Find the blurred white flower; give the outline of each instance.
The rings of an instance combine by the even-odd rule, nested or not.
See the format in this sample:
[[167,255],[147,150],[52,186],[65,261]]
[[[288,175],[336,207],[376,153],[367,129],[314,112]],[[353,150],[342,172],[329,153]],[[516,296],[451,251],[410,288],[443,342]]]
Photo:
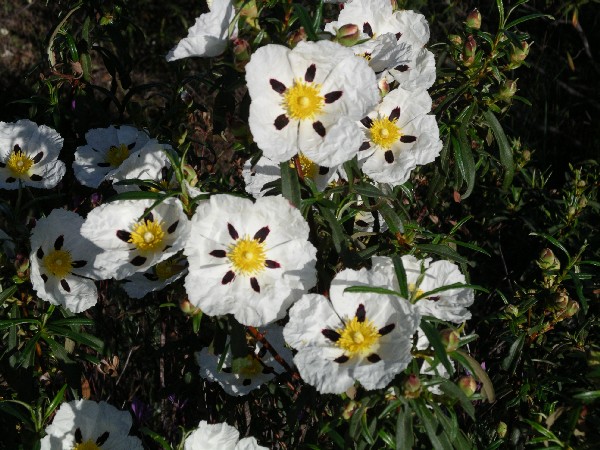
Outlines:
[[184,443],[184,450],[268,450],[267,447],[259,446],[255,438],[251,437],[239,439],[239,433],[237,429],[225,423],[209,424],[205,421],[201,421],[197,429],[192,432],[186,439]]

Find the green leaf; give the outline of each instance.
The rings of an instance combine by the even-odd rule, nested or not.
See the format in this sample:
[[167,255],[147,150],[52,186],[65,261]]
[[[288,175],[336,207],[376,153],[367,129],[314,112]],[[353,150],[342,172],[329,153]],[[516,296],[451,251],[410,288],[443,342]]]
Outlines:
[[46,327],[46,331],[61,336],[67,337],[72,340],[80,344],[85,345],[89,347],[97,352],[101,353],[103,349],[104,345],[103,341],[95,336],[87,333],[82,333],[74,331],[69,328],[61,327],[51,324]]
[[504,9],[503,0],[496,0],[497,7],[499,14],[499,19],[500,27],[498,28],[502,28],[504,24],[505,20],[505,14]]
[[502,188],[504,191],[511,185],[514,174],[514,163],[512,151],[507,138],[502,127],[493,112],[488,110],[483,112],[483,113],[486,118],[487,122],[496,138],[498,144],[501,164],[504,166],[505,172]]
[[345,288],[344,292],[355,293],[374,293],[384,295],[402,296],[399,292],[383,288],[371,286],[351,286],[346,288]]
[[90,326],[94,325],[94,320],[86,318],[74,316],[75,317],[70,317],[53,321],[50,324],[54,326]]
[[459,349],[449,354],[452,358],[462,364],[466,368],[473,373],[482,385],[482,392],[490,403],[495,402],[495,391],[492,383],[487,373],[482,368],[478,361],[477,361],[461,349]]
[[319,203],[317,205],[320,212],[323,217],[327,222],[331,231],[334,245],[335,248],[338,253],[341,253],[343,244],[345,243],[346,237],[341,225],[329,208]]
[[453,135],[451,138],[457,165],[461,174],[467,185],[467,189],[464,194],[461,194],[461,198],[464,199],[468,198],[471,194],[473,190],[475,182],[476,168],[472,150],[467,137],[467,128],[471,122],[471,118],[476,107],[476,104],[471,104],[462,112],[462,123],[459,129],[457,139]]
[[597,391],[591,391],[581,392],[574,395],[573,394],[573,398],[584,401],[585,402],[594,401],[599,398],[600,398],[600,390],[595,390]]
[[402,258],[398,255],[392,255],[392,261],[394,265],[395,274],[399,284],[400,296],[403,298],[408,299],[410,298],[407,279],[405,268],[404,269]]
[[3,330],[11,327],[28,323],[36,324],[40,323],[38,319],[28,318],[15,318],[17,319],[12,319],[0,320],[0,330]]
[[291,202],[294,206],[299,207],[301,202],[300,185],[297,172],[294,168],[290,167],[289,161],[285,161],[280,164],[282,189],[282,195]]
[[569,264],[569,266],[571,262],[571,258],[569,253],[567,250],[560,242],[550,235],[545,233],[532,232],[528,235],[532,235],[542,237],[562,251],[564,252],[568,259]]
[[509,29],[527,21],[539,18],[546,18],[554,21],[554,17],[550,15],[541,13],[534,13],[519,18],[512,21],[507,24],[506,23],[505,29]]
[[16,292],[18,288],[16,284],[14,284],[8,288],[4,289],[0,293],[0,305],[1,305]]
[[448,355],[444,346],[441,340],[440,335],[436,328],[434,326],[424,319],[422,319],[420,326],[421,329],[425,334],[430,344],[433,346],[435,355],[442,364],[446,369],[451,376],[454,372],[454,369],[448,358]]
[[53,400],[51,401],[46,410],[43,417],[43,421],[45,422],[50,416],[62,401],[64,396],[65,391],[68,386],[69,385],[65,384],[63,386],[55,396]]
[[438,293],[453,289],[470,289],[482,291],[489,294],[489,290],[479,285],[466,284],[457,282],[452,284],[440,287],[423,293],[417,296],[416,300],[426,298]]
[[465,412],[475,421],[475,409],[472,403],[469,399],[464,393],[457,385],[452,382],[448,380],[444,380],[440,385],[440,389],[447,395],[453,398],[458,400],[462,407]]
[[307,35],[308,39],[312,41],[317,41],[318,39],[313,23],[306,9],[301,5],[297,3],[294,3],[293,6],[296,14]]
[[453,260],[459,263],[471,264],[468,259],[464,257],[459,254],[453,249],[446,245],[440,244],[417,244],[416,247],[419,250],[423,252],[436,254],[444,257],[444,258]]
[[527,419],[523,419],[524,422],[528,424],[539,433],[543,435],[546,439],[547,440],[554,442],[561,445],[561,441],[549,430],[548,430],[538,423]]
[[379,210],[385,221],[390,231],[395,234],[400,233],[404,233],[404,229],[403,224],[401,219],[391,206],[386,202],[385,202],[380,205]]
[[413,420],[412,410],[408,402],[403,400],[403,406],[399,409],[396,424],[396,450],[404,450],[413,448],[414,443]]
[[429,439],[434,449],[439,450],[453,450],[452,446],[445,435],[437,419],[425,405],[423,399],[417,399],[414,403],[415,409],[420,421],[425,427]]
[[146,427],[142,427],[138,430],[141,432],[145,435],[150,437],[151,438],[156,442],[161,445],[162,449],[165,450],[173,450],[169,443],[161,436],[155,432]]
[[47,343],[52,355],[56,358],[62,361],[69,363],[73,362],[69,356],[65,348],[49,336],[44,333],[41,333],[41,338]]

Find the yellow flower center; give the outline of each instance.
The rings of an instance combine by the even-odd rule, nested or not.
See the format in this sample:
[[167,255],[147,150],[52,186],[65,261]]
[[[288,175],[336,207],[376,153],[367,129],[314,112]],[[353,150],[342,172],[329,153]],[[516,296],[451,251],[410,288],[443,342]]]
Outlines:
[[69,252],[62,250],[54,250],[43,258],[43,263],[47,270],[57,277],[62,279],[71,272],[72,268],[72,258]]
[[294,119],[312,119],[321,112],[324,102],[324,98],[320,93],[321,84],[305,83],[300,80],[295,80],[293,86],[285,91],[283,103],[286,110],[289,116]]
[[391,147],[402,135],[396,124],[396,119],[390,120],[384,117],[374,120],[370,128],[371,140],[380,147],[386,150],[390,149]]
[[256,239],[252,239],[247,236],[236,241],[235,244],[231,245],[227,255],[233,266],[234,271],[243,275],[252,275],[261,272],[265,267],[266,256],[264,242],[260,242]]
[[154,268],[154,272],[157,277],[162,281],[166,280],[170,278],[183,270],[185,268],[181,265],[177,264],[177,261],[173,260],[167,260],[157,264]]
[[164,236],[165,234],[163,230],[162,225],[159,221],[151,220],[145,220],[134,225],[130,238],[128,242],[132,243],[141,251],[154,251],[163,245]]
[[130,152],[128,148],[125,144],[121,144],[118,146],[111,146],[107,153],[106,160],[112,167],[119,167],[125,159],[129,157]]
[[100,450],[100,448],[96,443],[91,440],[86,441],[78,444],[77,443],[73,449],[74,450]]
[[410,300],[413,301],[417,299],[425,293],[424,291],[419,288],[414,284],[410,283],[408,286],[409,296],[410,294]]
[[[298,155],[298,162],[303,176],[309,178],[314,179],[319,172],[319,166],[307,157],[300,152]],[[290,165],[291,168],[295,168],[294,162],[291,162]]]
[[357,355],[366,356],[374,352],[378,344],[379,339],[381,336],[376,326],[370,321],[365,319],[362,323],[355,316],[351,321],[347,322],[343,328],[336,330],[340,335],[340,337],[335,344],[345,350],[349,357],[353,357]]
[[27,173],[33,164],[33,159],[26,155],[22,151],[18,150],[11,153],[6,164],[8,168],[15,176],[19,177]]
[[372,58],[372,55],[369,53],[366,52],[356,55],[359,56],[366,60],[368,62],[370,62]]

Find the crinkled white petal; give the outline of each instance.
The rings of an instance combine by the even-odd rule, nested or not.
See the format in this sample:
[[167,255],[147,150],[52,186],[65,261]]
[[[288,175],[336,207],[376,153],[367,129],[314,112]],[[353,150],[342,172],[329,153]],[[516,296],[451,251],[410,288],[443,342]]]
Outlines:
[[128,411],[121,411],[105,402],[96,402],[88,400],[75,400],[70,402],[62,404],[57,411],[52,423],[45,430],[47,434],[41,441],[41,450],[71,450],[75,445],[75,431],[79,429],[84,442],[90,440],[94,441],[108,431],[108,437],[101,449],[112,450],[142,450],[142,442],[136,437],[128,436],[133,421]]
[[[301,214],[282,197],[261,197],[254,204],[249,200],[226,195],[214,195],[210,200],[199,205],[191,222],[191,237],[184,251],[189,263],[189,272],[185,281],[185,286],[191,302],[209,315],[234,314],[237,320],[246,325],[261,326],[283,317],[287,308],[316,283],[316,250],[308,240],[309,227]],[[239,239],[246,237],[253,239],[257,232],[268,227],[268,232],[264,240],[266,259],[265,268],[253,274],[245,274],[237,271],[226,255],[237,239],[231,233],[230,229],[234,229]]]
[[158,264],[167,265],[170,270],[168,278],[162,277],[163,271],[157,270],[155,265],[142,273],[138,272],[123,280],[122,287],[131,298],[142,298],[149,293],[162,290],[165,287],[173,283],[187,274],[187,262],[184,258],[175,256],[164,261]]
[[[169,145],[161,144],[156,139],[152,139],[137,151],[133,153],[118,167],[106,176],[106,179],[110,179],[114,183],[119,181],[135,179],[144,180],[148,180],[158,182],[162,180],[163,169],[168,169],[170,165],[166,152],[173,149]],[[115,184],[113,186],[118,193],[135,190],[139,190],[139,185],[121,185]]]
[[236,444],[235,450],[268,450],[268,448],[263,446],[258,445],[258,444],[257,440],[253,437],[248,437],[240,440],[237,445]]
[[361,40],[370,38],[366,31],[368,25],[374,35],[379,35],[384,32],[386,25],[392,16],[393,12],[391,4],[389,0],[355,0],[347,3],[340,12],[337,21],[333,21],[325,25],[325,31],[335,34],[340,27],[347,24],[356,24],[362,32],[361,36]]
[[182,249],[188,238],[190,226],[181,204],[176,198],[168,198],[153,208],[151,212],[154,221],[159,221],[162,225],[164,235],[161,247],[154,250],[139,250],[135,245],[124,240],[127,233],[131,232],[146,209],[153,205],[154,200],[129,200],[117,201],[99,206],[90,212],[81,229],[81,234],[103,250],[95,259],[93,265],[94,275],[99,279],[115,278],[119,280],[138,272],[142,272],[173,255]]
[[429,41],[430,35],[429,25],[425,17],[421,14],[411,10],[400,10],[391,15],[382,28],[381,32],[401,33],[400,42],[405,42],[416,47],[423,47]]
[[363,43],[353,46],[352,49],[356,55],[366,57],[371,68],[377,73],[399,66],[408,65],[412,62],[413,52],[411,46],[403,42],[399,43],[395,35],[391,33],[385,33]]
[[184,450],[234,450],[239,439],[239,433],[237,429],[225,423],[209,424],[205,421],[201,421],[197,429],[192,432],[186,439],[184,443]]
[[143,148],[149,140],[149,136],[142,130],[129,126],[111,126],[105,128],[93,129],[88,131],[85,136],[87,144],[77,148],[75,154],[75,159],[73,165],[74,174],[78,181],[82,184],[96,189],[105,179],[109,178],[118,171],[119,166],[115,167],[109,165],[107,161],[108,152],[111,147],[118,147],[122,145],[128,146],[130,153],[129,157],[140,154],[136,153]]
[[169,62],[188,57],[212,57],[217,56],[224,52],[227,46],[229,26],[235,16],[235,12],[232,0],[214,0],[210,8],[210,12],[200,15],[196,20],[194,25],[189,28],[187,37],[183,39],[173,48],[167,53],[166,60]]
[[436,77],[436,71],[435,58],[432,52],[424,48],[416,49],[411,50],[410,57],[410,62],[393,67],[381,74],[390,82],[394,80],[398,82],[401,88],[411,91],[427,90],[434,84]]
[[[55,187],[63,177],[66,171],[65,163],[57,159],[63,144],[63,138],[53,129],[44,125],[39,125],[26,119],[11,123],[0,122],[0,162],[2,166],[0,170],[0,188],[10,190],[18,189],[20,185],[38,188],[49,189]],[[10,155],[14,150],[16,145],[24,155],[34,160],[29,170],[22,174],[15,174],[6,165]]]

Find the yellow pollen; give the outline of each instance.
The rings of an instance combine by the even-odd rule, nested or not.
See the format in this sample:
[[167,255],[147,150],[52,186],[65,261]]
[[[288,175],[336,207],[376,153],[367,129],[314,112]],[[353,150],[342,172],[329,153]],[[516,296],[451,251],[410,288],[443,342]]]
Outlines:
[[128,148],[125,144],[121,144],[118,146],[111,146],[107,153],[106,160],[112,167],[118,167],[122,164],[124,160],[128,158],[130,153]]
[[62,250],[54,250],[43,258],[43,263],[47,270],[57,277],[62,279],[71,272],[72,268],[72,258],[69,252]]
[[355,316],[351,321],[347,322],[343,328],[336,330],[340,335],[336,345],[345,350],[349,357],[353,357],[357,355],[363,356],[367,356],[377,350],[379,339],[381,336],[376,326],[370,321],[365,319],[363,322],[359,322]]
[[74,450],[100,450],[100,448],[95,442],[91,440],[86,441],[78,444],[77,443],[73,449]]
[[151,220],[153,221],[148,220],[142,221],[134,225],[130,238],[128,241],[133,244],[141,251],[155,251],[163,246],[164,234],[165,234],[163,230],[162,225],[159,221]]
[[8,168],[15,176],[19,177],[25,174],[27,174],[31,167],[34,163],[32,158],[23,153],[21,150],[11,152],[6,164]]
[[425,293],[424,291],[420,289],[414,284],[410,283],[408,286],[408,290],[410,295],[410,300],[413,301],[417,299]]
[[386,150],[389,150],[395,142],[399,140],[402,135],[396,124],[396,119],[390,120],[384,117],[374,120],[370,128],[371,140],[378,146]]
[[321,84],[306,83],[299,79],[294,81],[293,86],[287,89],[283,95],[283,106],[286,110],[289,117],[300,120],[305,119],[312,119],[321,112],[324,102],[324,97],[320,94]]
[[243,238],[238,240],[230,246],[230,249],[227,256],[231,262],[235,272],[244,275],[254,275],[263,271],[265,268],[266,255],[265,250],[265,244],[246,236]]

